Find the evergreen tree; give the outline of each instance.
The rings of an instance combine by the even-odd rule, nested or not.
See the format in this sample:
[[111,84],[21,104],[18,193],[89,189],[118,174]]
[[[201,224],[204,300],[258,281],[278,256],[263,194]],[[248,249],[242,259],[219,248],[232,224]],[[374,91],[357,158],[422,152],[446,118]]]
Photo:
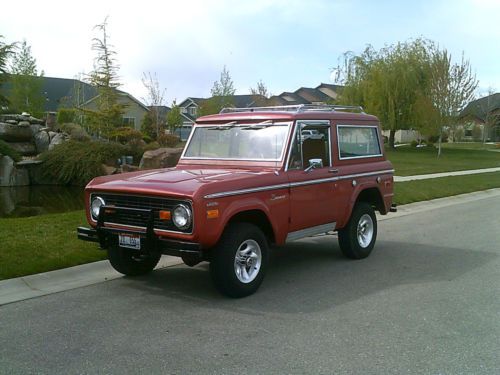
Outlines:
[[[0,89],[3,82],[7,81],[7,62],[9,58],[14,52],[15,44],[7,44],[1,41],[4,36],[0,35]],[[0,93],[0,110],[8,104],[8,99]]]
[[12,89],[9,97],[11,110],[17,112],[27,112],[36,117],[42,116],[44,109],[44,104],[45,98],[42,92],[43,80],[43,71],[38,75],[36,60],[32,55],[31,48],[24,39],[21,45],[20,50],[14,54],[11,63],[11,77]]
[[102,38],[94,38],[92,48],[97,54],[94,63],[94,69],[89,75],[88,82],[97,89],[98,95],[95,101],[95,110],[86,110],[85,112],[93,131],[100,135],[107,137],[113,129],[122,125],[123,121],[123,116],[126,106],[119,102],[119,95],[117,89],[120,85],[118,81],[118,67],[115,57],[116,53],[112,48],[108,41],[109,37],[107,33],[107,17],[103,23],[95,26],[102,34]]

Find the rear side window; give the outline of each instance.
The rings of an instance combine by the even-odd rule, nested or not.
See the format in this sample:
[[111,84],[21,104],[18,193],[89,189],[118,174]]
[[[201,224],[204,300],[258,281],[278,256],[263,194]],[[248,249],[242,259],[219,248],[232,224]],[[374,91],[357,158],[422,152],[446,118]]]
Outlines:
[[357,158],[366,157],[374,157],[382,155],[379,140],[378,131],[378,127],[374,126],[363,126],[341,125],[337,126],[339,157],[341,159]]

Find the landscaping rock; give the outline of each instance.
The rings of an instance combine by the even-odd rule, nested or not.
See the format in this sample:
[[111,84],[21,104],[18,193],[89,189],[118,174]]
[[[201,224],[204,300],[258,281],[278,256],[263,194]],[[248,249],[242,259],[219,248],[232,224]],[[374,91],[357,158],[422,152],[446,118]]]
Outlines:
[[29,178],[28,171],[23,169],[18,169],[16,168],[14,160],[7,156],[2,156],[0,159],[0,187],[19,186],[26,186],[30,184]]
[[139,169],[152,169],[172,167],[176,165],[182,153],[183,148],[159,148],[159,149],[147,151],[144,153],[139,165]]
[[23,156],[33,156],[37,154],[37,150],[34,143],[30,142],[10,142],[9,145],[11,148],[17,151]]
[[33,136],[37,134],[39,132],[40,132],[43,127],[42,125],[38,124],[31,124],[30,127],[31,131]]
[[138,166],[137,166],[126,164],[120,166],[121,172],[121,173],[134,172],[140,169],[139,168]]
[[[57,133],[51,138],[50,143],[48,149],[50,150],[54,148],[57,145],[64,143],[69,137],[66,133]],[[51,133],[53,132],[49,132],[49,134]]]
[[105,175],[111,175],[116,173],[117,169],[116,167],[107,165],[106,164],[102,164],[102,168],[103,170]]
[[9,142],[23,142],[30,141],[32,136],[32,132],[29,123],[26,125],[16,125],[5,122],[3,123],[0,123],[0,139]]
[[40,131],[34,135],[34,139],[37,153],[41,153],[46,151],[49,149],[50,139],[49,134],[45,131]]

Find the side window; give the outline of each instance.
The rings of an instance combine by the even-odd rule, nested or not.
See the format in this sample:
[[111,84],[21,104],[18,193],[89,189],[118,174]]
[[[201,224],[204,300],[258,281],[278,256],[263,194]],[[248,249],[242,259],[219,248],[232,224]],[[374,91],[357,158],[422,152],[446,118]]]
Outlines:
[[309,165],[309,161],[313,159],[320,159],[324,167],[331,166],[330,137],[330,126],[329,122],[302,122],[297,124],[295,136],[293,140],[288,168],[289,170],[306,169]]
[[358,126],[338,125],[337,130],[338,134],[339,152],[339,159],[345,159],[363,157],[381,156],[381,151],[378,134],[378,128],[374,126]]

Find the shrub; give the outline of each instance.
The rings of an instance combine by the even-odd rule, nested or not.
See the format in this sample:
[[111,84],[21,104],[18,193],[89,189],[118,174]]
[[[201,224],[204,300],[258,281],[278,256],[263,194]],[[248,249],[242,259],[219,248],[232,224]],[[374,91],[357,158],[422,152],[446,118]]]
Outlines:
[[0,155],[3,155],[8,156],[12,159],[17,162],[21,160],[21,154],[10,146],[10,145],[2,140],[0,140]]
[[66,108],[62,108],[58,110],[57,119],[57,123],[60,124],[68,123],[72,123],[74,122],[76,118],[77,112],[75,109]]
[[156,141],[152,141],[154,142],[149,143],[144,147],[144,151],[155,150],[161,147],[159,143]]
[[418,143],[416,140],[413,140],[411,143],[411,147],[417,147]]
[[134,162],[134,164],[138,164],[140,161],[144,152],[145,146],[146,146],[145,142],[141,139],[134,139],[130,141],[125,145],[125,155],[133,156]]
[[134,140],[142,140],[143,136],[141,132],[129,127],[118,127],[113,130],[110,134],[110,138],[114,140],[123,144],[130,142]]
[[114,164],[119,157],[125,153],[125,147],[119,144],[111,142],[107,143],[103,142],[82,142],[71,140],[54,147],[53,149],[41,154],[40,158],[43,162],[41,166],[43,175],[57,183],[67,185],[85,185],[92,179],[103,174],[102,164]]
[[179,140],[179,137],[175,135],[169,134],[163,134],[159,136],[158,136],[157,140],[159,144],[163,147],[174,147],[178,144]]

